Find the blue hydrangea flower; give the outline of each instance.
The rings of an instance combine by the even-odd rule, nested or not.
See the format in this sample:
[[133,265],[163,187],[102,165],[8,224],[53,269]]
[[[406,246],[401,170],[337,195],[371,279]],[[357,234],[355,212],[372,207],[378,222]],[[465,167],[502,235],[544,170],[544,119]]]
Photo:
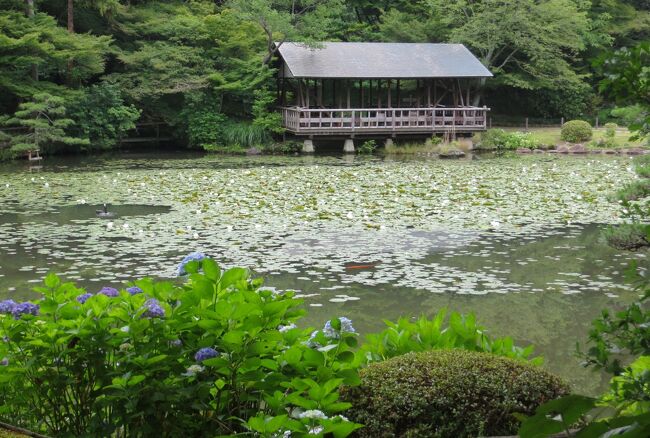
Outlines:
[[0,314],[11,314],[14,308],[17,304],[16,302],[10,299],[0,301]]
[[341,324],[341,328],[340,331],[333,328],[330,321],[327,321],[323,329],[323,332],[325,336],[331,339],[339,339],[341,333],[356,333],[356,331],[352,325],[352,321],[345,317],[340,317],[339,320]]
[[138,294],[143,293],[143,291],[140,287],[134,286],[130,287],[125,290],[131,295],[135,295]]
[[84,293],[84,294],[77,296],[76,299],[80,304],[84,304],[89,298],[93,296],[93,294],[91,293]]
[[177,269],[177,275],[182,276],[187,274],[185,267],[190,261],[201,261],[206,258],[206,254],[199,252],[195,252],[189,254],[183,258]]
[[98,294],[102,294],[109,297],[115,297],[119,296],[119,291],[116,289],[112,287],[103,287],[98,293]]
[[293,323],[286,325],[282,325],[278,326],[278,330],[280,333],[284,333],[289,331],[290,330],[297,328],[298,327],[294,324]]
[[12,313],[14,318],[18,319],[24,314],[28,314],[36,316],[38,315],[40,308],[38,305],[28,302],[24,302],[19,304],[18,304],[13,308]]
[[154,299],[150,299],[145,302],[143,307],[146,309],[142,316],[146,318],[163,318],[165,315],[165,311],[160,304],[158,300]]
[[194,357],[197,362],[202,362],[205,360],[217,357],[220,354],[214,349],[209,347],[205,347],[198,350]]

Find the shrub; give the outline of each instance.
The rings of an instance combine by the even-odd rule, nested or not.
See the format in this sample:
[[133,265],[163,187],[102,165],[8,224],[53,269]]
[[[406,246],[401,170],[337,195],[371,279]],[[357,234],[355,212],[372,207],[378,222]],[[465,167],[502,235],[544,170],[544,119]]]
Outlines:
[[367,335],[365,340],[358,353],[359,361],[368,363],[384,360],[410,352],[418,352],[436,349],[452,349],[457,348],[472,351],[486,352],[515,359],[528,360],[535,364],[539,364],[543,362],[542,357],[530,358],[534,349],[532,345],[525,348],[515,346],[512,339],[508,337],[492,339],[487,335],[484,328],[477,324],[473,314],[463,315],[456,312],[451,313],[447,322],[447,309],[442,309],[431,320],[422,315],[417,321],[412,322],[407,318],[401,318],[396,322],[385,321],[387,328],[379,333]]
[[330,321],[323,330],[313,332],[297,328],[295,324],[305,312],[292,292],[281,294],[261,288],[261,281],[250,278],[247,270],[236,267],[223,272],[213,260],[194,253],[184,261],[178,272],[189,275],[183,285],[141,279],[127,290],[103,289],[101,293],[89,294],[70,283],[63,283],[54,275],[47,275],[44,287],[38,288],[44,297],[34,303],[0,302],[0,379],[0,419],[58,436],[207,436],[257,433],[264,436],[281,435],[288,431],[303,435],[315,430],[344,437],[358,426],[337,415],[349,406],[339,400],[338,388],[342,383],[353,385],[358,382],[351,349],[356,343],[356,336],[349,320],[342,318]]
[[389,436],[408,437],[427,436],[431,437],[511,435],[517,431],[518,422],[512,414],[517,412],[531,414],[541,404],[567,393],[567,385],[557,377],[537,367],[517,361],[484,353],[456,350],[436,350],[422,353],[411,353],[370,365],[361,371],[361,385],[354,388],[344,388],[341,395],[354,406],[345,414],[352,420],[366,425],[357,433],[363,437]]
[[616,135],[616,131],[618,127],[619,126],[615,123],[607,123],[604,125],[605,129],[605,136],[608,138],[613,139]]
[[358,147],[357,152],[360,154],[372,154],[377,148],[377,144],[375,140],[366,140]]
[[609,245],[618,249],[627,250],[637,250],[649,246],[650,242],[648,239],[647,226],[640,224],[631,223],[633,224],[625,224],[615,227],[608,227],[603,233],[605,240]]
[[522,148],[535,149],[540,146],[538,141],[533,137],[532,133],[527,133],[516,131],[512,132],[508,132],[501,129],[491,129],[482,134],[480,143],[480,147],[484,149],[497,149],[514,150]]
[[616,195],[616,199],[619,199],[625,201],[632,201],[641,199],[650,196],[650,180],[646,178],[642,179],[636,180],[624,186],[623,189],[619,190]]
[[593,136],[591,125],[587,122],[580,120],[574,120],[566,122],[562,125],[561,132],[561,140],[572,143],[576,143],[588,141],[592,138],[592,134]]
[[264,147],[263,150],[268,153],[278,154],[293,155],[300,152],[302,149],[302,143],[298,141],[286,141],[282,142],[274,143]]

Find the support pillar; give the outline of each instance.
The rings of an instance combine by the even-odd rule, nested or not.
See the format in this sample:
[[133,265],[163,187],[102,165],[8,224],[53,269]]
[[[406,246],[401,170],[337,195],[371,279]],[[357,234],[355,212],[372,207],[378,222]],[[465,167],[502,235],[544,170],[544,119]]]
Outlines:
[[385,148],[388,148],[393,146],[394,144],[394,142],[392,138],[387,138],[385,141]]
[[345,139],[343,151],[345,152],[343,153],[354,153],[355,151],[354,142],[352,138],[347,138],[349,139]]
[[312,139],[305,139],[303,142],[302,152],[305,153],[313,153],[316,151],[315,150]]

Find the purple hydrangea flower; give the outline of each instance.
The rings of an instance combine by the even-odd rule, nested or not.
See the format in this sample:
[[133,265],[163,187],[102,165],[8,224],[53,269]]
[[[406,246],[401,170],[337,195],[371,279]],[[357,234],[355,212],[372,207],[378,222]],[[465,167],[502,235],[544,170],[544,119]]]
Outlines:
[[98,294],[102,294],[109,297],[115,297],[119,296],[119,291],[116,289],[112,287],[103,287],[98,293]]
[[146,309],[142,316],[146,318],[163,318],[165,315],[165,310],[161,306],[158,300],[154,299],[150,299],[145,302],[143,307]]
[[187,274],[185,267],[189,262],[194,261],[201,261],[206,258],[206,254],[198,252],[194,252],[189,254],[183,258],[177,269],[177,275],[182,276]]
[[0,361],[0,366],[8,366],[9,362],[8,357],[7,359],[6,357],[1,360]]
[[3,314],[7,314],[12,313],[13,310],[17,304],[16,303],[16,302],[10,299],[6,299],[8,300],[0,301],[0,313]]
[[220,354],[214,349],[209,347],[205,347],[198,350],[194,357],[197,362],[202,362],[205,360],[217,357]]
[[84,294],[77,296],[76,299],[80,304],[84,304],[89,298],[93,296],[93,294],[91,293],[84,293]]
[[179,339],[177,339],[169,342],[170,346],[175,347],[181,347],[183,345],[181,340]]
[[330,321],[327,321],[323,329],[323,332],[325,336],[331,339],[339,339],[341,333],[356,333],[356,331],[352,325],[352,321],[348,318],[344,317],[339,318],[341,325],[340,331],[333,328]]
[[24,314],[28,314],[36,316],[38,315],[40,308],[38,305],[28,302],[24,302],[19,304],[18,304],[13,308],[12,313],[14,318],[18,319]]
[[143,293],[143,291],[140,287],[134,286],[130,287],[125,290],[131,295],[135,295],[138,294]]

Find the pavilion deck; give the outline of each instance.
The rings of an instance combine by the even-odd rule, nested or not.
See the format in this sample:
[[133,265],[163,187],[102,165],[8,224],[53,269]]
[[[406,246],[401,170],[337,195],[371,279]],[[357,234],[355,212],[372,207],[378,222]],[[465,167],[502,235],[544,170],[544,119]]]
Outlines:
[[351,135],[360,134],[364,135],[379,134],[430,134],[450,132],[455,133],[463,133],[487,130],[487,107],[465,107],[449,108],[445,107],[393,108],[346,108],[330,109],[297,107],[281,107],[283,125],[287,131],[297,135],[335,135],[340,134]]

